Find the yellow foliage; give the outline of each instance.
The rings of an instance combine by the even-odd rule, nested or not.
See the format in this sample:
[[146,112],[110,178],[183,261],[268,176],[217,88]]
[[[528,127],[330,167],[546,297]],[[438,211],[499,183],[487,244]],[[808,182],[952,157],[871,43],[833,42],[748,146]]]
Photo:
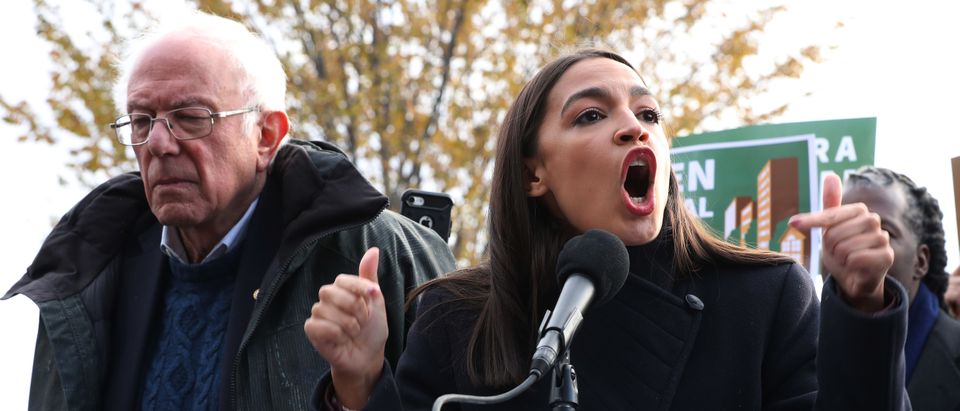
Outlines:
[[[739,108],[748,99],[766,91],[774,79],[798,76],[805,65],[822,59],[817,44],[792,52],[768,72],[748,72],[744,63],[759,52],[759,34],[782,6],[759,10],[735,29],[714,30],[716,37],[703,39],[713,48],[708,55],[693,55],[671,44],[676,35],[689,32],[708,20],[714,26],[726,16],[712,11],[710,0],[594,0],[579,2],[560,0],[519,1],[507,0],[399,0],[392,2],[365,0],[196,0],[197,8],[243,21],[273,44],[287,71],[293,138],[330,140],[362,164],[378,164],[377,171],[366,174],[399,206],[399,195],[407,188],[432,188],[451,193],[456,200],[451,248],[462,263],[476,262],[481,256],[494,143],[499,119],[532,73],[550,58],[568,48],[585,44],[608,44],[622,51],[636,50],[642,58],[634,62],[647,81],[659,91],[672,134],[698,131],[702,120],[732,111],[744,124],[760,121],[782,112],[786,105],[762,114]],[[105,126],[119,113],[109,94],[116,72],[109,63],[121,39],[140,30],[150,13],[138,2],[129,4],[124,0],[89,0],[105,19],[91,23],[100,35],[77,38],[63,30],[64,14],[41,0],[35,0],[38,35],[50,44],[52,90],[46,105],[54,113],[55,124],[41,124],[28,105],[7,103],[0,96],[0,114],[6,123],[26,124],[28,140],[54,142],[60,136],[80,137],[89,143],[75,153],[79,172],[105,170],[108,175],[134,168],[130,159]],[[114,15],[121,4],[128,4],[123,16]],[[658,67],[677,67],[666,73]],[[80,43],[96,45],[79,49]]]

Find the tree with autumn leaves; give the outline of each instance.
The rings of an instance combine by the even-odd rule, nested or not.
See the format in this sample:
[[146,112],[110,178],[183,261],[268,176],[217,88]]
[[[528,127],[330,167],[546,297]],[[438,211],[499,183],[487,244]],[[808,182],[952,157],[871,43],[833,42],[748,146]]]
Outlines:
[[[427,1],[405,0],[196,0],[191,6],[242,21],[272,44],[288,72],[288,103],[292,138],[328,140],[340,146],[389,197],[394,207],[399,207],[399,195],[409,187],[450,193],[456,200],[450,246],[461,262],[477,262],[484,246],[483,234],[497,127],[509,104],[536,69],[555,55],[579,44],[605,44],[625,53],[651,85],[663,107],[668,129],[676,136],[698,131],[704,118],[734,118],[742,125],[765,121],[784,111],[787,100],[759,113],[749,107],[749,100],[766,94],[777,81],[798,77],[804,66],[820,60],[821,46],[813,45],[786,51],[761,68],[748,69],[748,61],[758,55],[760,36],[770,21],[785,9],[779,6],[726,15],[720,0],[599,0],[585,1],[445,0]],[[102,19],[87,23],[87,31],[66,31],[64,23],[72,17],[67,10],[47,0],[34,0],[38,35],[50,45],[52,87],[43,108],[5,99],[0,89],[0,114],[5,122],[20,125],[22,141],[56,143],[69,139],[82,142],[73,152],[73,167],[81,176],[112,175],[135,169],[132,153],[116,142],[108,126],[124,110],[113,105],[110,93],[116,72],[112,64],[122,40],[144,29],[167,2],[116,0],[90,0],[76,7],[91,7]],[[53,123],[41,121],[40,111],[52,112]]]

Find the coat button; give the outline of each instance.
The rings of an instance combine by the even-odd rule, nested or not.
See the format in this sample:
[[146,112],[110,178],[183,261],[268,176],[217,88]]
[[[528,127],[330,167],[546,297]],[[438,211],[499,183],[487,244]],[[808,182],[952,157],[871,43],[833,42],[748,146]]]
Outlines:
[[687,305],[692,309],[698,311],[702,311],[704,308],[704,304],[701,299],[696,296],[692,294],[686,294],[685,298]]
[[252,296],[253,300],[257,301],[259,294],[260,289],[257,289],[253,291]]

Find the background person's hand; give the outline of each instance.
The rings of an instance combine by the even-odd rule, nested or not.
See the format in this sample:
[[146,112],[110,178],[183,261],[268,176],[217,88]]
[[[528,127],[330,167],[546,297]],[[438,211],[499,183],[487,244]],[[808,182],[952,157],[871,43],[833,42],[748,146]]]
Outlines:
[[791,218],[790,224],[796,228],[803,230],[819,227],[823,229],[821,258],[823,265],[836,281],[842,297],[852,306],[863,312],[876,312],[882,309],[884,304],[884,277],[893,263],[894,253],[889,243],[889,234],[881,228],[881,222],[878,215],[869,211],[863,203],[841,205],[842,192],[840,178],[834,174],[828,174],[824,180],[823,197],[823,210],[815,213],[800,214]]
[[305,333],[313,346],[330,363],[333,382],[339,404],[352,409],[359,409],[365,404],[382,372],[384,357],[384,348],[388,335],[388,330],[384,299],[378,284],[377,271],[380,251],[376,248],[370,248],[359,263],[359,276],[340,274],[333,284],[324,285],[318,292],[319,301],[313,305],[311,315],[304,324]]

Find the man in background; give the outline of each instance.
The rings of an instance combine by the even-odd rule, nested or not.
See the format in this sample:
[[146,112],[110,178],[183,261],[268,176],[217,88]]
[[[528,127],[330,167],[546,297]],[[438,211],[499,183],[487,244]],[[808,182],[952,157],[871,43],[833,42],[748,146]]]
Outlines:
[[843,204],[861,203],[880,217],[881,228],[889,234],[890,244],[894,252],[894,261],[887,274],[905,287],[909,300],[907,337],[904,349],[908,392],[914,411],[960,409],[960,322],[948,315],[945,294],[949,277],[945,269],[947,261],[941,211],[938,203],[924,187],[919,186],[906,176],[884,168],[864,167],[848,176],[842,199]]

